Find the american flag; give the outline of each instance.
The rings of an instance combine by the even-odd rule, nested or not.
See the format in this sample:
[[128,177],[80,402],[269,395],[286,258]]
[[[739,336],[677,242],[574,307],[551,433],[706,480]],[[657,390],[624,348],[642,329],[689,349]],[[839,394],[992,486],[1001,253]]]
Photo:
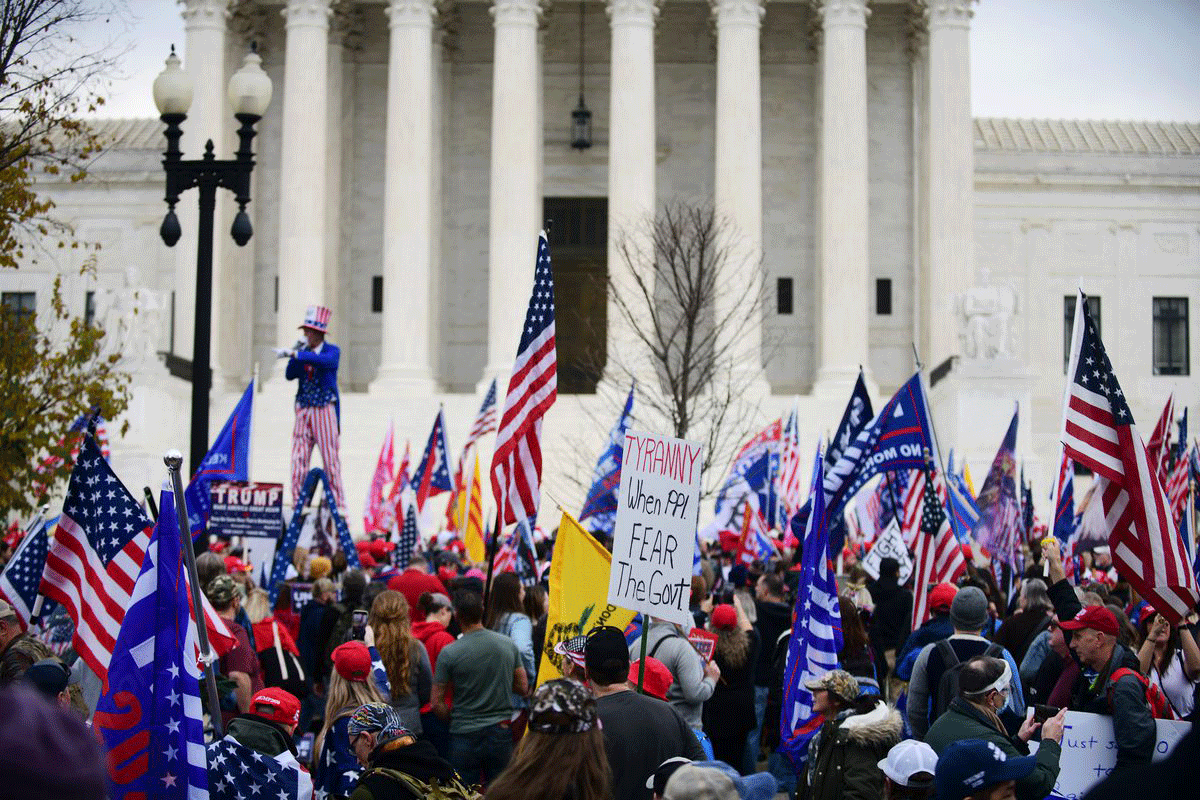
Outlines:
[[242,744],[230,736],[207,745],[209,796],[212,800],[306,800],[313,797],[313,780],[290,751],[286,750],[274,757],[266,756]]
[[[913,470],[910,474],[902,496],[902,504],[903,512],[901,520],[901,529],[904,540],[908,547],[913,548],[919,531],[919,525],[923,508],[926,482],[926,474],[923,470]],[[940,473],[935,473],[934,480],[934,486],[940,499],[945,503],[946,493],[946,485]]]
[[1133,417],[1081,292],[1073,335],[1064,439],[1064,447],[1072,458],[1096,472],[1096,489],[1102,499],[1114,565],[1144,599],[1175,624],[1196,604],[1200,591],[1153,464],[1134,425]]
[[800,448],[797,411],[793,409],[783,427],[779,468],[777,476],[777,494],[781,507],[779,525],[786,532],[790,518],[798,512],[803,503],[802,472],[803,459]]
[[554,289],[549,247],[545,231],[539,235],[533,287],[508,389],[491,466],[491,481],[494,497],[501,507],[500,517],[505,525],[536,516],[539,505],[542,464],[540,437],[543,417],[556,398],[557,378],[555,331]]
[[410,454],[410,442],[406,439],[404,454],[399,467],[396,471],[388,496],[383,505],[380,523],[385,531],[392,531],[404,516],[403,509],[406,502],[406,492],[410,499],[412,495],[409,476]]
[[76,626],[72,642],[76,651],[99,677],[106,683],[109,662],[142,565],[153,524],[110,468],[93,437],[85,436],[71,477],[61,517],[48,553],[40,588],[42,594],[62,604],[68,611]]
[[830,564],[828,530],[823,488],[824,460],[818,448],[813,469],[810,493],[812,506],[804,536],[799,586],[808,588],[798,593],[792,616],[792,635],[789,641],[783,686],[784,694],[780,718],[781,749],[798,770],[806,757],[808,742],[823,722],[823,717],[812,710],[812,693],[803,683],[836,668],[843,640],[836,581]]
[[365,532],[387,532],[391,527],[383,527],[385,498],[383,494],[385,485],[394,480],[394,424],[389,418],[389,424],[368,492],[363,519]]
[[18,617],[22,630],[27,629],[39,591],[39,587],[48,554],[50,538],[49,533],[52,521],[39,521],[36,527],[27,533],[0,574],[0,596],[12,606]]
[[1186,501],[1188,485],[1189,463],[1187,440],[1187,408],[1185,407],[1179,423],[1180,436],[1175,450],[1174,463],[1170,470],[1168,479],[1165,487],[1172,513],[1172,519],[1177,526],[1180,522]]
[[773,541],[767,532],[766,523],[760,511],[753,507],[748,501],[745,506],[742,535],[736,559],[740,564],[751,565],[756,559],[765,563],[778,553]]
[[[80,442],[93,418],[95,419],[94,432],[103,458],[107,460],[111,457],[106,421],[97,413],[98,409],[93,408],[92,412],[81,414],[70,426],[67,434],[61,437],[53,451],[61,452],[70,438],[72,442],[68,458],[73,461],[77,458],[80,450]],[[42,460],[36,469],[35,495],[41,496],[48,489],[49,475],[65,462],[63,457],[51,453]]]
[[1147,456],[1148,462],[1161,483],[1165,483],[1167,479],[1167,471],[1170,459],[1170,442],[1174,417],[1174,397],[1170,394],[1165,405],[1146,445]]
[[410,505],[407,510],[403,527],[400,533],[396,547],[393,553],[393,565],[401,569],[406,568],[419,541],[419,535],[417,523],[417,513],[415,507]]
[[605,449],[600,455],[593,473],[593,483],[586,498],[578,520],[591,534],[610,536],[614,529],[623,454],[624,437],[630,423],[635,387],[631,387],[621,413],[609,433]]
[[416,502],[418,511],[423,510],[426,501],[432,496],[453,489],[449,474],[448,453],[443,410],[439,408],[423,455],[412,478],[411,484],[416,493]]
[[951,530],[948,518],[936,488],[939,482],[929,466],[924,471],[924,480],[920,481],[924,488],[920,529],[913,548],[914,576],[914,595],[912,625],[914,631],[929,618],[928,597],[928,586],[945,582],[954,583],[966,568],[961,546]]
[[159,521],[146,547],[144,563],[134,585],[112,654],[106,689],[97,702],[94,722],[106,745],[113,800],[140,800],[149,796],[166,800],[198,800],[209,796],[199,684],[201,672],[196,659],[197,631],[189,607],[190,590],[181,545],[181,535],[173,497],[168,491],[161,494]]
[[496,379],[493,377],[486,395],[469,432],[458,462],[454,476],[452,493],[447,505],[447,528],[457,530],[461,530],[466,521],[459,518],[458,509],[463,505],[460,497],[466,488],[466,465],[472,450],[480,438],[496,429]]

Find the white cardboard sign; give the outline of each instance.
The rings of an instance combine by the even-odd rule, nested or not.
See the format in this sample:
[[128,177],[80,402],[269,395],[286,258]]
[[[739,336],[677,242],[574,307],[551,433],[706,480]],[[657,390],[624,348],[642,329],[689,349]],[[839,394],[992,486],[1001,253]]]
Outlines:
[[913,563],[909,552],[895,518],[894,517],[887,527],[881,532],[870,550],[861,562],[864,569],[872,579],[878,580],[880,563],[884,557],[892,557],[900,563],[898,581],[901,586],[907,581],[913,571]]
[[[1050,797],[1078,800],[1110,773],[1116,764],[1117,744],[1111,717],[1089,713],[1070,711],[1065,715],[1059,776]],[[1189,722],[1156,719],[1157,736],[1153,761],[1164,760],[1178,742],[1192,728]],[[1031,751],[1035,751],[1031,742]]]
[[613,555],[607,600],[613,605],[684,624],[692,622],[688,606],[699,508],[702,451],[700,443],[640,432],[626,432],[614,533]]

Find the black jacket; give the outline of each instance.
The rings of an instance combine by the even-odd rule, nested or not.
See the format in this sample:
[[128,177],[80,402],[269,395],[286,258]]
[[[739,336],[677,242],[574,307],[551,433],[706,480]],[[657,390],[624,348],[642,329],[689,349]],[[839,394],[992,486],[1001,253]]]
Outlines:
[[899,649],[910,634],[913,597],[910,591],[898,585],[894,577],[868,582],[867,588],[875,605],[870,624],[869,637],[873,649],[880,653],[889,649]]
[[459,781],[458,775],[450,764],[439,756],[434,746],[427,740],[419,739],[411,744],[389,749],[387,744],[377,748],[371,757],[371,766],[360,778],[357,786],[351,796],[352,800],[421,800],[424,796],[413,792],[407,785],[385,773],[392,771],[402,773],[426,784],[438,783],[442,786]]
[[760,645],[757,663],[754,674],[754,685],[766,688],[772,684],[772,664],[774,653],[773,645],[783,633],[791,628],[791,620],[792,608],[786,604],[769,601],[756,601],[756,618],[755,627],[758,632]]
[[[1112,673],[1122,666],[1140,673],[1140,664],[1136,655],[1126,645],[1116,642],[1111,660],[1093,680],[1089,680],[1082,669],[1072,688],[1069,709],[1112,716],[1115,737],[1118,744],[1115,771],[1121,771],[1133,765],[1150,763],[1157,740],[1156,726],[1141,682],[1135,676],[1127,675],[1114,682],[1111,678]],[[1083,608],[1072,587],[1064,578],[1049,588],[1049,593],[1060,621],[1071,619]],[[1072,638],[1072,631],[1063,628],[1064,639],[1069,648]],[[1079,661],[1072,649],[1072,658]]]

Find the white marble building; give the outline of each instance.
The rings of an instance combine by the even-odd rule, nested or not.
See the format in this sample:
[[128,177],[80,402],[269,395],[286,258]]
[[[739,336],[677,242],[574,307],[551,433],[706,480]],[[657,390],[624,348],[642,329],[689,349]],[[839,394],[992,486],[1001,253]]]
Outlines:
[[[1200,385],[1189,369],[1197,338],[1189,314],[1200,301],[1200,124],[972,119],[969,89],[970,0],[770,2],[759,0],[586,0],[582,2],[385,0],[180,0],[188,34],[181,53],[197,92],[184,128],[184,157],[196,157],[209,136],[221,157],[233,152],[235,124],[223,88],[253,39],[275,85],[275,99],[258,129],[250,245],[237,249],[226,233],[235,209],[229,197],[218,204],[213,324],[214,433],[257,366],[263,378],[254,431],[253,477],[286,482],[292,389],[280,379],[268,348],[292,342],[305,305],[319,301],[333,308],[332,339],[342,346],[343,454],[350,505],[359,508],[389,415],[419,450],[439,401],[445,404],[454,448],[492,375],[507,375],[532,279],[536,235],[544,216],[553,216],[561,366],[575,375],[547,420],[547,494],[574,511],[582,492],[570,479],[595,453],[578,454],[580,422],[616,414],[572,359],[601,346],[588,332],[599,322],[610,353],[635,346],[602,294],[604,276],[623,279],[612,241],[623,226],[663,202],[709,200],[734,224],[749,265],[760,262],[770,301],[739,341],[764,422],[798,401],[806,448],[835,425],[860,363],[881,400],[912,373],[914,343],[935,376],[931,392],[939,438],[966,455],[977,474],[986,469],[1016,401],[1022,404],[1021,448],[1042,496],[1055,455],[1063,384],[1064,301],[1079,285],[1099,298],[1103,334],[1141,427],[1148,431],[1168,393],[1194,404]],[[140,319],[135,400],[129,436],[114,448],[119,471],[131,485],[156,484],[161,450],[187,443],[187,386],[144,355],[154,349],[190,358],[195,250],[195,195],[179,203],[184,237],[172,252],[157,237],[163,211],[162,126],[156,119],[101,122],[113,145],[83,184],[43,183],[81,239],[100,242],[97,279],[68,284],[81,310],[90,292],[102,311],[153,301],[159,310]],[[0,289],[13,301],[44,303],[53,270],[75,266],[46,258],[31,268],[0,276]],[[570,147],[570,113],[579,99],[581,45],[583,81],[595,145],[583,151]]]

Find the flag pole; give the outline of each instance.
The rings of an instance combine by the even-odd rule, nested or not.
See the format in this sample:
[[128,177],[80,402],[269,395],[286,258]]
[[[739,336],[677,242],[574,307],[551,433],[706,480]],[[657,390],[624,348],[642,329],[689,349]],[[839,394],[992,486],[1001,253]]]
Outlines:
[[491,584],[494,572],[494,565],[499,538],[502,527],[503,513],[503,502],[498,506],[495,526],[488,548],[488,567],[483,596],[483,606],[484,618],[486,619],[488,609]]
[[189,576],[194,616],[201,653],[200,659],[204,666],[211,722],[216,740],[223,737],[221,710],[213,666],[214,657],[210,647],[200,590],[194,551],[190,537],[185,495],[181,477],[182,455],[178,450],[170,450],[163,457],[171,478],[175,500],[183,553]]

